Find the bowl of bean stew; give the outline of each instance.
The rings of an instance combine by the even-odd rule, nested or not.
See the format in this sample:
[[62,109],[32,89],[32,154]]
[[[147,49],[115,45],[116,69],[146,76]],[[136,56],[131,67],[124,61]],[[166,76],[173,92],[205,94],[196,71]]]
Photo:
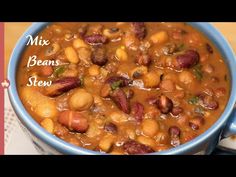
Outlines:
[[236,120],[233,110],[236,97],[236,65],[235,56],[230,46],[221,34],[209,23],[129,22],[64,22],[62,23],[35,23],[26,31],[18,42],[11,56],[8,71],[8,78],[11,83],[9,90],[9,96],[14,109],[25,130],[30,136],[35,145],[45,154],[104,154],[125,155],[148,154],[210,154],[221,137],[225,137],[236,133]]

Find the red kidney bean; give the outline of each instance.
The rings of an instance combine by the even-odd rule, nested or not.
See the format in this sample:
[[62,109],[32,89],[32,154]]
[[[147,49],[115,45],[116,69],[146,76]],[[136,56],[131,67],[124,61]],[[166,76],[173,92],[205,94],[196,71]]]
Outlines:
[[173,126],[171,127],[170,127],[168,131],[170,135],[171,139],[171,145],[175,147],[180,145],[180,137],[181,131],[177,126]]
[[117,133],[118,128],[117,127],[116,125],[110,122],[108,124],[107,122],[104,126],[104,130],[107,132],[112,133]]
[[127,86],[133,82],[131,80],[121,76],[112,76],[108,78],[107,78],[105,82],[105,83],[112,84],[115,82],[120,82],[120,85],[118,86],[123,87]]
[[146,54],[138,54],[136,57],[136,63],[139,63],[137,64],[147,66],[151,63],[151,59],[150,55]]
[[63,94],[63,93],[75,88],[81,86],[81,80],[79,78],[73,77],[64,77],[66,78],[59,79],[54,81],[51,86],[45,88],[45,90],[44,94],[51,97],[59,96],[59,95]]
[[143,119],[144,110],[144,106],[140,103],[139,102],[135,102],[132,106],[131,113],[132,113],[134,117],[137,122],[141,122]]
[[199,102],[201,106],[205,108],[210,110],[214,110],[218,108],[219,104],[218,103],[213,97],[214,96],[210,96],[203,93],[202,92],[199,96],[200,100]]
[[136,37],[140,40],[144,39],[146,35],[146,28],[144,22],[134,22],[131,24],[132,28],[132,29]]
[[206,50],[211,54],[213,54],[213,49],[210,44],[206,43]]
[[130,140],[126,141],[123,145],[124,151],[129,154],[133,155],[138,154],[142,154],[154,152],[154,150],[148,146],[145,145],[137,142],[133,140]]
[[108,57],[107,59],[105,48],[101,47],[95,47],[92,53],[91,59],[92,63],[97,65],[102,66],[106,64],[108,60]]
[[107,42],[107,38],[104,36],[100,34],[94,34],[90,35],[84,37],[85,42],[86,42],[91,45],[99,45],[103,44]]
[[157,108],[162,112],[160,113],[167,114],[171,111],[173,107],[173,103],[172,100],[167,97],[163,95],[162,95],[158,97],[157,102]]
[[205,121],[203,117],[202,116],[199,116],[195,117],[189,121],[189,125],[193,130],[197,130],[203,125]]
[[176,58],[177,61],[179,66],[182,68],[189,68],[195,65],[199,62],[199,59],[200,57],[198,52],[194,50],[187,50],[184,54],[178,55]]
[[72,111],[66,110],[68,111],[64,111],[59,115],[58,120],[58,122],[65,126],[69,129],[77,132],[82,133],[86,132],[89,126],[88,123],[87,119],[80,113],[78,112]]
[[174,107],[171,112],[173,114],[171,115],[177,116],[181,113],[183,112],[183,108],[182,108],[178,106],[176,107]]
[[130,106],[129,101],[126,96],[125,92],[121,89],[117,89],[113,91],[110,95],[111,98],[118,107],[120,109],[125,113],[129,114],[130,112]]

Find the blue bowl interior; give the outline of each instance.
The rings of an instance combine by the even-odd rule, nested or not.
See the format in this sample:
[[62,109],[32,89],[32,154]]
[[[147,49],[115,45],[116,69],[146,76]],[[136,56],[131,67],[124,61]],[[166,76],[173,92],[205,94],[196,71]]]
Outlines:
[[[45,142],[49,145],[57,149],[59,152],[67,154],[101,154],[101,153],[78,147],[64,141],[49,133],[40,126],[29,114],[26,110],[21,102],[17,92],[16,83],[16,77],[15,79],[18,63],[22,53],[24,50],[27,39],[24,37],[30,34],[31,35],[35,35],[44,28],[48,25],[48,23],[39,23],[34,23],[22,36],[19,40],[13,52],[9,63],[8,72],[8,78],[11,82],[9,89],[9,96],[14,109],[19,118],[24,125],[38,138]],[[197,137],[193,140],[186,143],[175,148],[167,150],[160,152],[150,153],[153,154],[185,154],[189,152],[192,148],[200,144],[207,139],[213,134],[218,131],[221,127],[225,125],[228,118],[233,108],[234,104],[236,100],[236,72],[233,72],[233,70],[236,66],[236,62],[234,53],[229,44],[224,38],[213,26],[208,23],[196,22],[188,23],[200,31],[212,41],[221,53],[230,71],[231,81],[231,92],[229,100],[226,107],[224,111],[218,120],[205,132]]]

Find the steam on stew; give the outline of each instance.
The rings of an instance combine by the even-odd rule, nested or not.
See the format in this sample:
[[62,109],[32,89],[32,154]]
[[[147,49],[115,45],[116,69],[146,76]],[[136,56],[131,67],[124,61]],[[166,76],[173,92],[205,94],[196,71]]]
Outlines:
[[[50,133],[72,144],[96,151],[114,154],[140,154],[161,151],[176,147],[193,139],[205,131],[219,118],[225,107],[229,96],[229,75],[225,64],[220,54],[214,46],[207,38],[190,26],[184,23],[147,23],[135,22],[131,23],[117,22],[107,23],[56,23],[48,26],[37,35],[50,41],[50,45],[38,46],[28,46],[22,56],[17,76],[18,92],[27,111]],[[27,67],[29,56],[37,55],[37,61],[42,60],[44,64]],[[34,80],[37,86],[26,86]],[[52,85],[42,86],[43,81]]]

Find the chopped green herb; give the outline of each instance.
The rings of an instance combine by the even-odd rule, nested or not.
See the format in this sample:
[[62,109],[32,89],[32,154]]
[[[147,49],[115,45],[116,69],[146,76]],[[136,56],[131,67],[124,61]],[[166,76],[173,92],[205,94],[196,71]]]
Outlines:
[[120,81],[113,82],[111,85],[112,90],[116,90],[118,87],[119,89],[119,87],[122,82],[122,80],[118,80]]
[[188,103],[194,105],[196,105],[198,103],[199,99],[197,96],[192,96],[194,97],[189,98]]
[[178,45],[177,50],[178,51],[182,51],[185,47],[184,43],[180,43],[182,44]]
[[54,71],[54,75],[57,77],[65,71],[65,67],[63,66],[58,66],[60,67],[56,67]]
[[199,64],[193,67],[194,76],[195,75],[197,79],[198,80],[200,80],[198,81],[202,80],[203,76],[202,71],[202,65]]
[[203,108],[198,106],[198,108],[197,106],[194,110],[195,113],[202,115],[204,115],[205,111]]

